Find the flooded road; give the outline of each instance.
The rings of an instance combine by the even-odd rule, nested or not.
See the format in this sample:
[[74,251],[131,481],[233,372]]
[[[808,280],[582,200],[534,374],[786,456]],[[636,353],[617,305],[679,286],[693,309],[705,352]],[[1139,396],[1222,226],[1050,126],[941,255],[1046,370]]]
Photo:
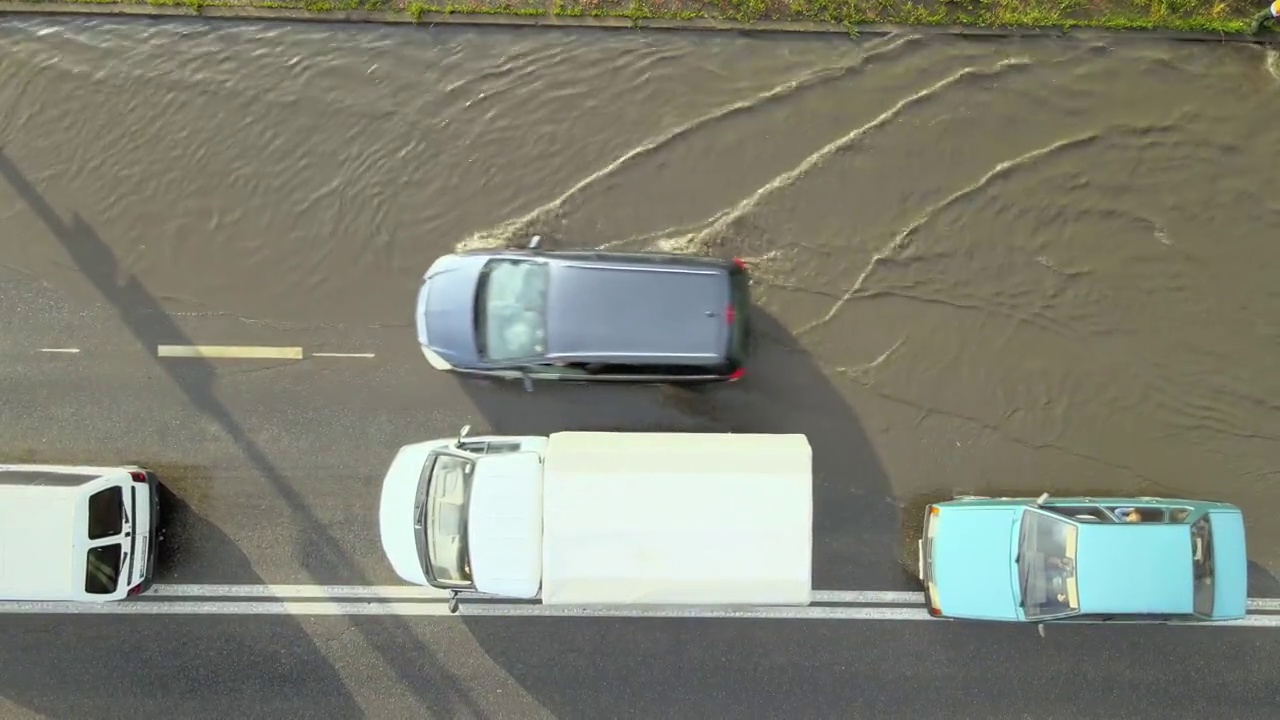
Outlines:
[[[168,22],[5,22],[0,25],[0,137],[5,155],[67,224],[88,226],[116,256],[118,283],[132,276],[175,317],[222,316],[295,328],[386,329],[401,335],[410,374],[443,384],[413,352],[412,296],[431,259],[457,248],[518,243],[538,231],[562,247],[652,248],[748,257],[755,270],[758,302],[781,323],[770,342],[809,355],[862,426],[888,484],[882,489],[845,477],[844,489],[864,502],[902,505],[931,492],[1011,490],[1210,497],[1245,507],[1253,560],[1280,569],[1280,526],[1266,514],[1280,508],[1280,242],[1275,156],[1280,144],[1280,90],[1275,59],[1256,47],[1187,44],[952,40],[940,38],[776,39],[671,34],[441,29],[423,30]],[[104,303],[20,192],[0,182],[2,264],[88,306]],[[786,408],[796,417],[826,412],[816,403]]]

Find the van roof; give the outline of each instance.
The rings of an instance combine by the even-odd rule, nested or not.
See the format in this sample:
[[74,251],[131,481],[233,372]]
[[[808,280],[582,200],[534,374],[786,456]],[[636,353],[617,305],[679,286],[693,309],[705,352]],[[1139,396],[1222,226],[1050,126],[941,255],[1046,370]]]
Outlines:
[[0,598],[16,599],[47,599],[78,595],[83,582],[83,559],[72,549],[83,532],[77,532],[78,526],[87,520],[87,506],[79,507],[84,497],[79,487],[15,485],[0,484]]
[[803,605],[810,601],[812,553],[812,451],[806,436],[798,434],[726,434],[562,432],[550,436],[544,469],[542,600],[548,604],[698,604]]

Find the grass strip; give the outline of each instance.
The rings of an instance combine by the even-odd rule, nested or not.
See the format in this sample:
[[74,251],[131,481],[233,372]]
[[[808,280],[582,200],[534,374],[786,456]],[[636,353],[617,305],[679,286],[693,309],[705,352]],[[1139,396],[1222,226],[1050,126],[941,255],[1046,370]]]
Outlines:
[[1001,28],[1045,28],[1050,29],[1095,28],[1113,30],[1165,30],[1235,34],[1248,33],[1251,18],[1265,6],[1261,0],[445,0],[262,0],[64,0],[82,4],[186,7],[196,12],[206,7],[286,9],[322,13],[353,11],[405,14],[416,20],[435,14],[583,17],[682,20],[727,20],[744,23],[760,21],[815,21],[845,26],[853,33],[858,25],[883,24]]

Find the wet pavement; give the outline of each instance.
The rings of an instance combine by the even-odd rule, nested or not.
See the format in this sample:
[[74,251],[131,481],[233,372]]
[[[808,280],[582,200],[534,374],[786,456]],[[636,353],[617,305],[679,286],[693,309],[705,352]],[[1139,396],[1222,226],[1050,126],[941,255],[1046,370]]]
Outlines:
[[[1273,185],[1280,93],[1276,57],[1260,47],[1174,43],[910,38],[846,40],[664,34],[264,25],[229,23],[5,20],[0,29],[0,378],[6,459],[138,461],[161,468],[184,505],[163,579],[174,582],[393,583],[376,542],[376,486],[396,446],[453,433],[463,424],[514,434],[585,428],[805,432],[815,447],[815,586],[825,589],[914,589],[903,568],[919,502],[954,493],[1098,493],[1201,497],[1239,503],[1247,513],[1254,596],[1277,594],[1280,481],[1280,285],[1274,282],[1280,209]],[[559,247],[650,248],[746,257],[754,270],[763,344],[744,382],[709,392],[604,388],[539,390],[460,382],[429,369],[414,345],[411,312],[418,278],[434,258],[453,249],[522,242],[536,231]],[[157,344],[279,345],[376,357],[254,362],[156,359]],[[408,688],[393,638],[410,631],[399,620],[353,635]],[[571,718],[565,689],[532,692],[548,711]],[[810,661],[794,653],[776,661],[797,672]],[[0,697],[44,713],[8,689]]]

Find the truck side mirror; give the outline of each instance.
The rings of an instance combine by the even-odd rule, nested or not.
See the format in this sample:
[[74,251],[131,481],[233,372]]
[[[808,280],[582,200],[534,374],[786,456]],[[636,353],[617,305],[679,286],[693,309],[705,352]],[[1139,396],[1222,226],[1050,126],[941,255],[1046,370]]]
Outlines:
[[460,444],[464,437],[468,435],[471,428],[470,424],[463,426],[458,435],[457,443]]

